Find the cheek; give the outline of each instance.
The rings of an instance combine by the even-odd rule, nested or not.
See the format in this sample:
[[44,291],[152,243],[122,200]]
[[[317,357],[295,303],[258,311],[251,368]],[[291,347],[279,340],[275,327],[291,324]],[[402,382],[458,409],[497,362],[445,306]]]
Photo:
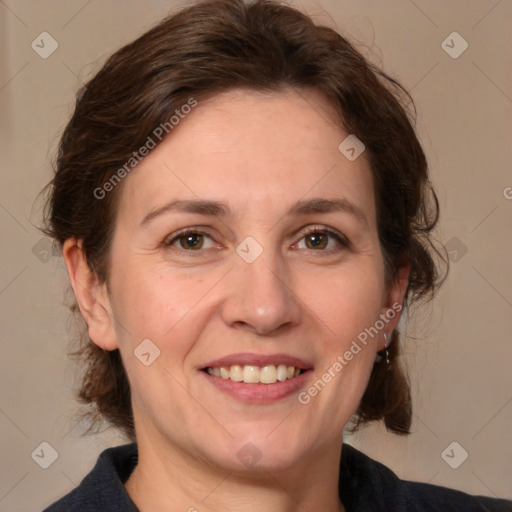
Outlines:
[[[318,276],[304,276],[301,286],[304,301],[307,306],[321,322],[333,343],[338,344],[349,344],[362,331],[375,323],[381,310],[384,291],[382,274],[377,266],[370,265],[366,267],[348,267],[337,272],[331,272],[321,281]],[[323,286],[319,286],[318,281],[327,283]]]
[[362,273],[355,271],[330,279],[330,285],[321,291],[318,287],[309,287],[312,292],[306,304],[321,334],[314,337],[316,343],[321,344],[322,362],[318,365],[315,377],[310,384],[298,397],[300,404],[306,404],[309,415],[322,417],[327,409],[330,413],[323,426],[326,433],[337,434],[342,426],[346,425],[357,408],[366,388],[373,366],[376,337],[365,336],[365,329],[374,325],[381,310],[382,285],[375,273],[370,280],[368,272]]
[[[219,279],[215,272],[198,275],[186,270],[169,272],[169,269],[162,265],[147,266],[135,264],[131,265],[125,264],[117,268],[116,275],[112,277],[112,303],[113,313],[119,324],[116,329],[121,345],[135,345],[145,338],[151,339],[163,349],[168,340],[177,338],[172,332],[181,332],[185,326],[189,329],[197,329],[201,322],[195,322],[191,325],[189,319],[196,310],[200,310],[202,300]],[[194,337],[191,331],[189,338]],[[174,348],[178,349],[178,343]]]
[[[116,269],[117,274],[112,276],[112,302],[113,312],[116,319],[116,334],[137,407],[146,411],[158,410],[171,394],[177,403],[186,402],[187,398],[177,381],[184,382],[184,362],[204,328],[209,314],[205,297],[217,280],[214,275],[197,277],[187,276],[186,272],[172,272],[160,266],[150,266],[124,264]],[[146,352],[150,353],[148,367],[140,357]],[[155,345],[147,344],[147,338]],[[138,348],[145,346],[144,351]]]

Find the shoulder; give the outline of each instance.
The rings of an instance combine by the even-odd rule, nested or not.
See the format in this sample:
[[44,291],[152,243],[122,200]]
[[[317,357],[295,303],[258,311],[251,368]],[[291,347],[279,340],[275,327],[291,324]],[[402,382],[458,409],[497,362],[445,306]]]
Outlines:
[[413,512],[512,512],[512,501],[482,496],[475,496],[456,490],[430,484],[402,480],[390,469],[349,445],[343,445],[340,467],[340,497],[348,510],[355,512],[376,511]]
[[124,483],[137,464],[137,448],[135,443],[107,449],[101,453],[93,469],[75,489],[44,510],[43,512],[97,512],[107,510],[111,512],[137,512],[136,507],[130,499],[124,487]]
[[477,496],[468,494],[457,490],[435,485],[406,481],[400,481],[403,487],[408,500],[416,506],[418,510],[440,510],[448,512],[512,512],[512,501],[484,496]]

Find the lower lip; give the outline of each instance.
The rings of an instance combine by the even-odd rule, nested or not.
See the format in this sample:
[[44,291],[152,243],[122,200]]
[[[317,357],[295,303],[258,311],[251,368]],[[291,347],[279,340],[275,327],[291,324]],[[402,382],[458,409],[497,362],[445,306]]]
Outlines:
[[278,381],[273,384],[250,384],[242,382],[237,382],[230,379],[224,379],[210,375],[204,371],[201,372],[209,382],[221,391],[242,402],[253,404],[269,404],[290,396],[299,392],[300,388],[304,386],[311,373],[311,370],[307,370],[300,375],[282,382]]

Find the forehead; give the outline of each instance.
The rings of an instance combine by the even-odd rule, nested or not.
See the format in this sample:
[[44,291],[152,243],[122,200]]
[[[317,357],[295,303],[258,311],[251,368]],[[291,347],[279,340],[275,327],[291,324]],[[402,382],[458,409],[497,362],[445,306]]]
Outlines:
[[337,147],[349,134],[342,129],[330,105],[319,93],[309,90],[263,93],[250,90],[233,90],[212,97],[198,103],[191,113],[183,117],[164,141],[147,155],[131,174],[124,185],[119,209],[129,209],[130,215],[142,218],[148,210],[175,199],[209,199],[230,203],[233,211],[251,215],[276,214],[298,200],[310,197],[346,198],[365,210],[370,220],[374,218],[374,204],[371,172],[364,153],[354,161],[348,160]]

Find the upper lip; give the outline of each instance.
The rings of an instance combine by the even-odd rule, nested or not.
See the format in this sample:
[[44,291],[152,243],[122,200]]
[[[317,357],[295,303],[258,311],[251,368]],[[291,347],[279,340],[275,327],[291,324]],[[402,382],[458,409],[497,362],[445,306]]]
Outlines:
[[249,365],[256,366],[275,365],[284,364],[288,366],[294,366],[301,369],[306,370],[312,369],[312,364],[297,357],[286,354],[267,354],[245,353],[237,353],[213,360],[203,365],[201,369],[221,367],[222,366],[227,367],[238,364],[242,366]]

